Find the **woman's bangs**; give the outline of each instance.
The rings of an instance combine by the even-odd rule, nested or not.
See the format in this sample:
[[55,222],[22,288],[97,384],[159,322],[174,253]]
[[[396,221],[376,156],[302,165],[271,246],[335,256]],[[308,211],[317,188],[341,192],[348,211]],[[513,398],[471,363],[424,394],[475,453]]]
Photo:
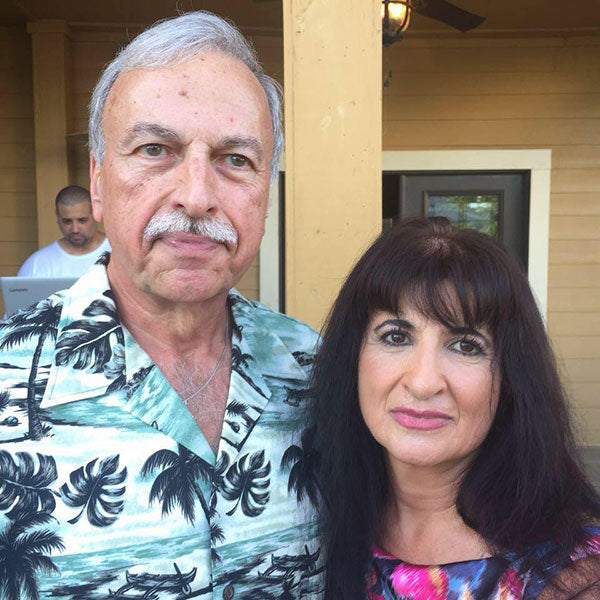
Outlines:
[[372,275],[370,290],[364,290],[369,297],[370,315],[379,310],[397,314],[405,308],[409,306],[424,316],[440,323],[449,328],[458,328],[465,327],[474,329],[487,328],[495,337],[499,316],[499,307],[504,306],[504,299],[508,297],[504,277],[484,260],[471,260],[463,254],[444,253],[419,257],[415,256],[411,261],[405,261],[401,268],[393,270],[382,268]]

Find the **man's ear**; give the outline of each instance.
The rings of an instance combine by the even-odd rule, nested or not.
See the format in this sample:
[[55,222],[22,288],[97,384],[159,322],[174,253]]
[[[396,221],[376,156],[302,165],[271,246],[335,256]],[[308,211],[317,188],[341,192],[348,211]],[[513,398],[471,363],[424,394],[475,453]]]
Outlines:
[[103,222],[103,212],[101,186],[101,165],[96,160],[94,154],[90,151],[90,192],[92,208],[92,212],[95,222]]

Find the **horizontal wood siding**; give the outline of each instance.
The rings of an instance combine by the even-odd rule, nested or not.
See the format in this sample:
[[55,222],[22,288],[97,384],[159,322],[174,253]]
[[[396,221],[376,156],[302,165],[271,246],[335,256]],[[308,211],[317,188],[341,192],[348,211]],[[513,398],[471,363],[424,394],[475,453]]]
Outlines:
[[389,84],[384,90],[384,150],[492,148],[552,148],[551,202],[549,265],[548,327],[559,360],[564,382],[571,396],[584,443],[600,444],[600,37],[555,37],[528,39],[410,39],[410,33],[407,38],[384,51],[384,74]]
[[[0,276],[14,275],[29,254],[37,249],[37,237],[35,167],[31,53],[31,40],[24,27],[0,27],[0,130],[2,134],[0,138]],[[0,315],[4,314],[4,304],[0,297]]]

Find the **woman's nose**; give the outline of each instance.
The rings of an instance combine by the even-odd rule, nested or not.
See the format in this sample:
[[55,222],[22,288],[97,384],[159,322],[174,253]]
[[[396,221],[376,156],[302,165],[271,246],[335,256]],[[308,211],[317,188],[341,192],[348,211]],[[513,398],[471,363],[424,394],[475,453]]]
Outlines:
[[446,379],[443,371],[441,358],[435,348],[417,347],[406,357],[406,361],[404,365],[405,370],[401,379],[404,386],[415,399],[426,400],[445,390],[447,386]]

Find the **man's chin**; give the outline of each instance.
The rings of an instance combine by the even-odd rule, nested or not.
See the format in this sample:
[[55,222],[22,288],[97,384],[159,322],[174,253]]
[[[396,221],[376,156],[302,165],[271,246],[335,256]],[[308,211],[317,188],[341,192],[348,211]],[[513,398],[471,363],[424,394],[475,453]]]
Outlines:
[[78,238],[74,239],[72,238],[66,238],[69,243],[73,246],[79,248],[81,248],[87,246],[90,241],[90,240],[83,238]]
[[189,270],[179,269],[159,274],[148,281],[145,287],[145,291],[157,299],[176,304],[190,304],[201,303],[227,293],[233,284],[228,278],[213,272],[204,272],[196,270]]

